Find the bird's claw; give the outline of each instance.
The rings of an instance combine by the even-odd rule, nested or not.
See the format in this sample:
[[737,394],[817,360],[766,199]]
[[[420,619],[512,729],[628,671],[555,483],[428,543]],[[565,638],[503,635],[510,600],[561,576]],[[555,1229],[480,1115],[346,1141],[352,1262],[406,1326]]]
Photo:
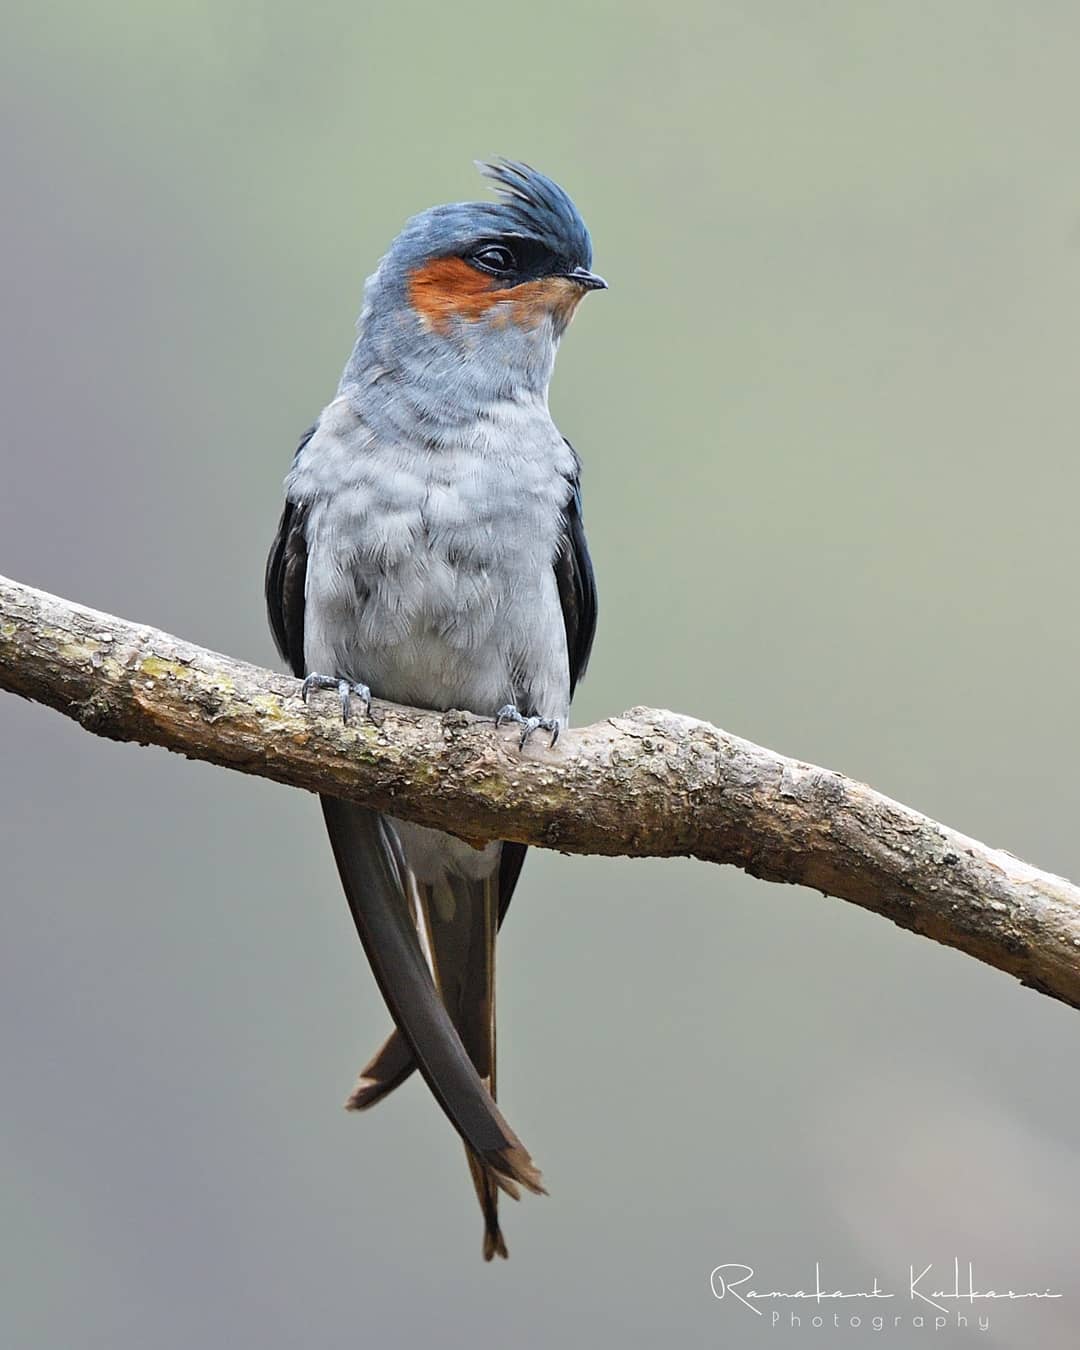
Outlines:
[[549,732],[551,737],[550,746],[555,746],[562,728],[561,720],[534,716],[526,717],[513,705],[506,705],[497,712],[495,720],[496,728],[511,723],[521,726],[519,749],[523,749],[535,731],[542,730]]
[[303,679],[300,694],[306,704],[313,690],[336,689],[341,705],[343,723],[348,723],[350,716],[353,696],[363,702],[365,715],[371,717],[371,706],[372,698],[370,688],[365,684],[319,674],[310,674]]

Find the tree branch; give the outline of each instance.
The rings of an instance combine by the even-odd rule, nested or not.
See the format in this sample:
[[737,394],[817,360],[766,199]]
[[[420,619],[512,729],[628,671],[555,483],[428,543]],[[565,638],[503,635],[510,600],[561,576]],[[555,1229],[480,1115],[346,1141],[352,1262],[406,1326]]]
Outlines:
[[99,736],[162,746],[184,755],[313,791],[327,792],[480,842],[496,837],[583,854],[692,857],[736,866],[766,880],[802,884],[845,899],[1009,973],[1043,993],[1080,1008],[1080,888],[950,829],[840,774],[778,755],[696,719],[644,707],[564,734],[554,750],[537,737],[520,753],[513,729],[496,732],[490,720],[459,712],[440,714],[376,702],[377,722],[359,718],[344,727],[335,695],[319,695],[305,708],[297,680],[202,649],[157,630],[96,612],[0,577],[0,687],[59,710]]

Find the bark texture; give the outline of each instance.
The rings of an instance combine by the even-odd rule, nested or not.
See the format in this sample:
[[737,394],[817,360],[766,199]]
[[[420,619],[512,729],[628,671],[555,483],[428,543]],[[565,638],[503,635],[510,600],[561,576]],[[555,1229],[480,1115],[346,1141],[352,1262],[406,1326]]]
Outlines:
[[516,731],[462,712],[439,714],[375,702],[373,720],[360,717],[344,726],[334,692],[318,694],[305,707],[294,679],[201,648],[155,629],[96,612],[0,577],[0,687],[58,710],[98,736],[166,747],[184,755],[312,791],[327,792],[480,842],[498,837],[579,854],[692,857],[733,865],[765,880],[801,884],[849,901],[1007,972],[1041,992],[1080,1008],[1080,887],[971,839],[840,774],[774,753],[699,720],[645,707],[564,734],[553,750],[540,735],[519,752]]

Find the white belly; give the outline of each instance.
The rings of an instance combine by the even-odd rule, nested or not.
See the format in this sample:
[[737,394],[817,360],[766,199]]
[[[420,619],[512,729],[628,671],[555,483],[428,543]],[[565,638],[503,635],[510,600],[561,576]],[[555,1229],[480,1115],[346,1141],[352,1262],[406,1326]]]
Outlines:
[[508,703],[566,721],[569,708],[569,679],[565,630],[553,568],[568,483],[548,459],[461,449],[432,452],[372,449],[353,464],[350,482],[310,503],[307,531],[309,551],[305,619],[305,658],[308,670],[366,682],[376,695],[397,702],[439,709],[456,707],[490,715]]

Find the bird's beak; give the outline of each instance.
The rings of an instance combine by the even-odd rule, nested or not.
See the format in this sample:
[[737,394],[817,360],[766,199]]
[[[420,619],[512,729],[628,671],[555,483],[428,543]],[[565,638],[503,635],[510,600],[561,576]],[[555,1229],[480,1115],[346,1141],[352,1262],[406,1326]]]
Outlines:
[[563,275],[575,282],[585,290],[591,290],[608,289],[608,284],[602,277],[583,268],[579,267]]

